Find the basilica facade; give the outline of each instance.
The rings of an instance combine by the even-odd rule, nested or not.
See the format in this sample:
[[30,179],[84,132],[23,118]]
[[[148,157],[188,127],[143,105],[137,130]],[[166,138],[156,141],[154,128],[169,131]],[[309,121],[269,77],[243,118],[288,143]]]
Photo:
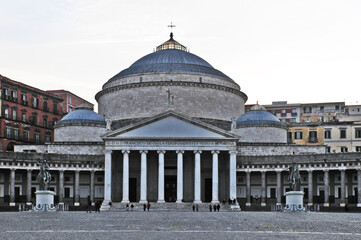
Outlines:
[[324,145],[302,146],[287,143],[287,126],[257,103],[247,114],[244,107],[247,97],[236,82],[201,58],[189,52],[186,47],[174,40],[172,32],[170,39],[157,47],[156,51],[141,58],[106,82],[95,97],[98,103],[98,114],[85,104],[80,106],[56,123],[54,133],[54,142],[44,145],[15,145],[15,153],[2,153],[0,165],[0,184],[3,201],[13,205],[21,201],[31,202],[36,185],[34,178],[37,173],[36,160],[47,159],[53,175],[52,189],[56,192],[58,202],[79,206],[89,200],[102,200],[102,210],[109,210],[112,203],[172,202],[179,204],[188,202],[200,204],[204,202],[217,203],[231,200],[243,208],[255,206],[266,207],[284,204],[284,195],[288,188],[288,166],[293,163],[298,164],[301,172],[301,189],[305,194],[304,201],[309,205],[318,204],[324,207],[347,205],[361,207],[361,153],[326,154]]

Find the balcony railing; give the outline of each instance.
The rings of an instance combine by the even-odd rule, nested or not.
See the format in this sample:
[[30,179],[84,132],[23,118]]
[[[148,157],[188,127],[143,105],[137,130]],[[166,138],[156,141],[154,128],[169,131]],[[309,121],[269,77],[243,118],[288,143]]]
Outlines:
[[316,137],[309,137],[308,140],[308,142],[313,143],[314,143],[318,142],[318,138]]
[[299,114],[297,113],[291,113],[292,118],[293,117],[295,117]]

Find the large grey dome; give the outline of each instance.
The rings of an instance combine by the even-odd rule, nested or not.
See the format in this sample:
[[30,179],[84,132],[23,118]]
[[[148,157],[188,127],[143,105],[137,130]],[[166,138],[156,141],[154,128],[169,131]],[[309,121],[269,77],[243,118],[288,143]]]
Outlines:
[[220,71],[214,68],[207,62],[203,59],[191,53],[182,50],[172,49],[168,49],[164,50],[161,50],[147,55],[138,60],[134,63],[128,68],[122,71],[110,79],[110,81],[118,78],[137,74],[152,73],[185,73],[192,74],[211,75],[232,81],[229,77]]

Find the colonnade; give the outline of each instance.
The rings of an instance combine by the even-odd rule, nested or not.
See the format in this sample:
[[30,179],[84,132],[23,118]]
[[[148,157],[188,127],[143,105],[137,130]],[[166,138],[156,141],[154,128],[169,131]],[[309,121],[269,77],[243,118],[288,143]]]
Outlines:
[[[194,203],[201,203],[201,160],[202,150],[193,150],[194,158]],[[105,193],[103,205],[102,207],[107,208],[106,206],[111,200],[111,192],[112,178],[111,174],[112,158],[112,150],[105,150],[105,174],[104,191]],[[140,203],[145,203],[148,201],[147,196],[147,150],[137,150],[141,153],[140,180]],[[164,183],[165,176],[164,171],[165,153],[170,150],[159,149],[161,150],[157,150],[158,156],[158,197],[157,202],[161,203],[165,202]],[[218,160],[219,150],[211,150],[212,156],[212,203],[219,203],[219,187],[218,183],[219,177]],[[130,150],[125,149],[122,150],[123,156],[123,178],[122,182],[123,188],[122,198],[121,203],[129,203],[129,160]],[[229,182],[230,186],[229,197],[231,199],[236,199],[236,192],[237,188],[236,181],[236,151],[229,151]],[[177,195],[176,202],[180,204],[183,200],[183,158],[184,150],[176,150],[177,158]]]
[[[257,172],[261,172],[261,205],[264,206],[266,205],[267,194],[267,190],[266,177],[267,173],[272,173],[276,172],[276,193],[277,205],[281,205],[283,193],[282,184],[282,171],[287,172],[281,169],[269,170],[260,170],[242,169],[246,176],[246,206],[251,206],[251,173]],[[346,182],[346,170],[354,170],[352,169],[348,169],[345,167],[336,169],[322,169],[323,173],[323,186],[324,201],[323,205],[327,208],[330,204],[330,178],[329,173],[331,170],[335,172],[335,173],[339,172],[340,176],[340,181],[338,185],[340,186],[340,206],[343,207],[346,205],[346,191],[347,185],[352,186],[352,182]],[[313,205],[314,201],[313,196],[315,195],[314,186],[314,173],[315,169],[305,169],[300,171],[301,173],[307,171],[307,185],[302,184],[303,186],[307,186],[308,192],[308,205]],[[357,173],[357,207],[361,207],[361,168],[356,169]]]

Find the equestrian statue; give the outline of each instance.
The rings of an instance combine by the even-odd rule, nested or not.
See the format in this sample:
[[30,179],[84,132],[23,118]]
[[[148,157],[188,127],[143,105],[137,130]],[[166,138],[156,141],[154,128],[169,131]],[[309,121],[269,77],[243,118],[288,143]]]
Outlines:
[[289,166],[289,180],[291,191],[300,191],[300,187],[301,179],[299,171],[298,165],[294,163],[291,163],[293,164]]
[[45,159],[44,162],[40,163],[38,162],[36,163],[40,166],[40,170],[39,173],[37,177],[37,182],[38,182],[40,186],[40,190],[49,190],[49,187],[51,179],[50,168]]

